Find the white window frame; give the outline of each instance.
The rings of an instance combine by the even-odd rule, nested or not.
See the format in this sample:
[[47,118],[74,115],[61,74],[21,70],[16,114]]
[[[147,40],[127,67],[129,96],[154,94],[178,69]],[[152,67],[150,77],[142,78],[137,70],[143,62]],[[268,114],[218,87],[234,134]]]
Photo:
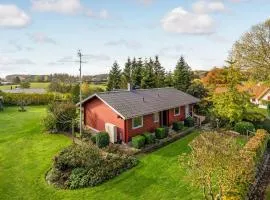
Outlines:
[[[175,109],[174,107],[174,116],[179,116],[181,111],[180,112],[180,108],[181,107],[176,107]],[[179,110],[178,114],[177,112],[176,114],[176,109],[178,108]]]
[[[137,117],[132,118],[132,129],[137,129],[143,127],[143,116],[139,116]],[[136,127],[134,126],[134,122],[135,118],[139,118],[140,117],[141,119],[141,125],[140,125]]]
[[155,112],[157,113],[153,113],[153,119],[154,123],[158,123],[160,119],[158,118],[160,118],[159,113],[160,112]]

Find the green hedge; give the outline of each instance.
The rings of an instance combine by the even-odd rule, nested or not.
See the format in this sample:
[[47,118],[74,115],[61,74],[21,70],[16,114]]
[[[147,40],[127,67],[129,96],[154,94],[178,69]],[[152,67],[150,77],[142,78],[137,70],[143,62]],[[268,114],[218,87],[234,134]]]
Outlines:
[[153,134],[146,132],[142,135],[145,137],[145,143],[148,144],[153,144],[155,141],[155,136]]
[[184,121],[184,126],[189,127],[193,127],[195,124],[194,119],[191,117],[187,117]]
[[181,122],[173,122],[173,127],[171,128],[175,131],[179,131],[183,129],[184,128],[184,124]]
[[25,105],[45,105],[56,99],[57,100],[70,100],[71,98],[70,94],[55,94],[51,93],[41,94],[35,94],[17,93],[4,93],[0,94],[3,96],[3,103],[6,105],[17,105],[21,103],[19,102],[24,102]]
[[99,148],[103,148],[109,145],[109,136],[107,132],[101,132],[97,134],[95,138],[96,138],[96,143]]
[[162,139],[167,137],[168,136],[167,132],[165,128],[157,128],[155,131],[155,135],[157,139]]
[[132,145],[134,148],[141,149],[143,146],[144,148],[145,143],[145,139],[146,140],[144,136],[140,135],[133,137],[132,138]]
[[244,122],[239,122],[235,124],[234,129],[237,132],[241,134],[248,134],[248,132],[255,132],[255,126],[250,122],[246,122],[242,121]]
[[93,143],[96,144],[96,135],[92,136],[90,137],[92,138],[90,138]]

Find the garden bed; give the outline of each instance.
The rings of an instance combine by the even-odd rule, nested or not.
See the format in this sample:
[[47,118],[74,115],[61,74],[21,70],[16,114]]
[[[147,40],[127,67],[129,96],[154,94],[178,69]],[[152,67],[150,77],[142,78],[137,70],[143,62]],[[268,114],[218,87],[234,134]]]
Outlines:
[[165,139],[155,140],[157,141],[153,144],[147,145],[143,148],[139,150],[136,151],[135,154],[149,153],[154,151],[169,144],[178,140],[181,138],[182,138],[191,133],[195,130],[195,127],[192,127],[188,128],[184,128],[186,129],[180,132],[176,132],[170,129],[168,137],[164,138]]

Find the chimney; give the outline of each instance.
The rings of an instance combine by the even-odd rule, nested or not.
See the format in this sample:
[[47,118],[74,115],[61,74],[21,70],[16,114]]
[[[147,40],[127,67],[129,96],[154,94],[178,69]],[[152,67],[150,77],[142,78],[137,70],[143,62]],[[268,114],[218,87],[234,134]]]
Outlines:
[[129,82],[127,86],[128,90],[128,91],[132,91],[132,84],[130,83]]

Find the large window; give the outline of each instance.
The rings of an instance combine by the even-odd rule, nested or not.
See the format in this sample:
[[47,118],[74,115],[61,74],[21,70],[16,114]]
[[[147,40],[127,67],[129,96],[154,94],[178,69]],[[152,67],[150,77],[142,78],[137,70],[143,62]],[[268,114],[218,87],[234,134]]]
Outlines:
[[153,116],[153,121],[155,122],[159,122],[159,113],[157,112],[158,113],[154,113]]
[[143,117],[141,116],[137,117],[136,117],[132,119],[132,128],[134,129],[139,128],[143,126]]
[[180,114],[180,109],[181,108],[177,107],[175,108],[174,109],[174,116],[179,116]]

